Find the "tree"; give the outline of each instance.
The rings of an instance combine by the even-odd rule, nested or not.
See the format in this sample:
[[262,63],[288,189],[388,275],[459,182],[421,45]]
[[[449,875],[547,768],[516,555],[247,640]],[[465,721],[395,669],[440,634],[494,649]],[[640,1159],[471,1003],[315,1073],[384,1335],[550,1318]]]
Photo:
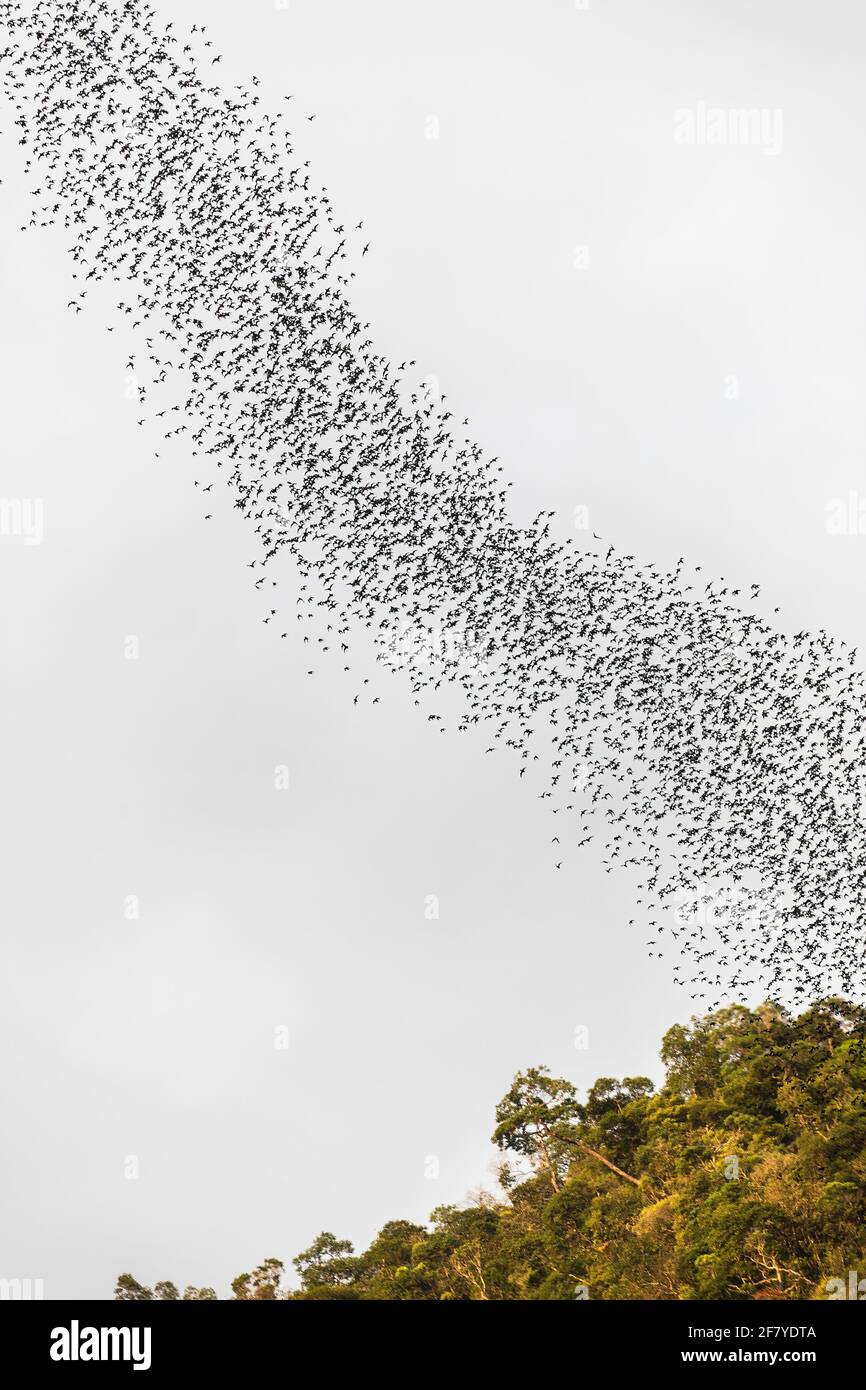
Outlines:
[[[518,1073],[496,1109],[495,1143],[503,1153],[530,1163],[520,1174],[506,1161],[501,1195],[480,1192],[465,1204],[438,1206],[425,1226],[401,1219],[387,1222],[363,1253],[355,1255],[351,1243],[325,1231],[293,1262],[302,1287],[282,1293],[282,1262],[271,1259],[233,1282],[234,1297],[246,1299],[471,1301],[605,1299],[812,1299],[828,1297],[828,1280],[845,1281],[852,1268],[866,1277],[866,1009],[834,997],[815,1003],[797,1018],[771,1001],[751,1011],[739,1005],[672,1027],[661,1043],[667,1079],[657,1092],[646,1077],[599,1077],[581,1104],[572,1083],[539,1066]],[[177,1286],[165,1280],[149,1289],[126,1273],[117,1280],[116,1299],[177,1300]],[[182,1298],[214,1298],[213,1290],[188,1288]]]
[[555,1191],[560,1191],[563,1160],[560,1139],[565,1127],[582,1113],[573,1084],[563,1079],[550,1077],[548,1068],[538,1065],[516,1075],[510,1089],[496,1107],[495,1114],[497,1125],[492,1139],[499,1147],[527,1157],[535,1163],[541,1163]]
[[307,1249],[292,1261],[301,1279],[302,1287],[306,1290],[335,1287],[349,1283],[357,1274],[360,1262],[353,1257],[353,1244],[347,1240],[339,1240],[331,1232],[322,1232]]
[[233,1281],[232,1286],[235,1300],[273,1301],[284,1296],[279,1288],[284,1269],[283,1261],[273,1258],[266,1260],[251,1273],[242,1274]]
[[[120,1301],[174,1301],[180,1298],[177,1286],[169,1281],[158,1281],[152,1289],[142,1285],[129,1274],[122,1274],[118,1278],[115,1290],[115,1300]],[[183,1295],[183,1301],[217,1300],[217,1294],[211,1287],[197,1288],[193,1286],[187,1286]]]

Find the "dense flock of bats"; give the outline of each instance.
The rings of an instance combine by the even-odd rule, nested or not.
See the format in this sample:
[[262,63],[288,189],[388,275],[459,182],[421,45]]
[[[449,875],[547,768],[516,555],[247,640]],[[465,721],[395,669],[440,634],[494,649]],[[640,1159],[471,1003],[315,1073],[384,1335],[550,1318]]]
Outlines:
[[598,552],[550,537],[551,512],[522,527],[510,519],[502,466],[484,455],[438,396],[378,354],[347,293],[365,250],[362,223],[342,220],[297,148],[291,125],[312,119],[285,97],[277,114],[262,109],[257,79],[225,91],[218,83],[220,58],[201,24],[182,35],[138,0],[0,1],[0,69],[25,173],[35,181],[32,226],[62,225],[72,237],[76,312],[99,283],[119,285],[115,313],[137,346],[126,367],[145,376],[144,410],[213,471],[202,492],[220,475],[258,538],[252,580],[265,600],[262,620],[278,626],[273,560],[285,551],[298,581],[284,635],[314,634],[310,651],[329,651],[355,679],[354,701],[373,698],[348,658],[351,637],[364,636],[384,662],[407,670],[415,702],[435,726],[483,727],[489,748],[508,747],[556,816],[553,861],[558,868],[570,847],[593,843],[607,868],[631,869],[635,884],[634,922],[651,928],[649,944],[697,999],[714,1002],[757,989],[801,1001],[836,988],[861,993],[866,913],[864,690],[854,651],[822,632],[784,636],[756,614],[758,588],[737,589],[679,565],[668,573],[602,545]]

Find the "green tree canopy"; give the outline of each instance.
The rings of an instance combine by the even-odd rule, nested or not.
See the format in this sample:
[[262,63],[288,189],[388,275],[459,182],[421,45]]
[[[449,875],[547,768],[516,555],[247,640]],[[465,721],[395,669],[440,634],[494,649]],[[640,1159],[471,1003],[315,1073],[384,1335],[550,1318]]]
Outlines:
[[[234,1298],[438,1300],[609,1299],[826,1299],[830,1279],[847,1283],[850,1270],[866,1279],[866,1010],[841,998],[818,1001],[797,1017],[772,1002],[752,1010],[736,1005],[670,1028],[660,1046],[666,1077],[658,1092],[646,1077],[600,1077],[581,1101],[573,1083],[537,1065],[517,1074],[495,1110],[494,1143],[504,1156],[501,1196],[482,1193],[464,1205],[440,1205],[425,1226],[406,1220],[389,1220],[364,1252],[356,1256],[351,1242],[324,1231],[294,1262],[301,1288],[281,1290],[282,1262],[273,1259],[233,1281]],[[127,1273],[117,1280],[117,1299],[178,1299],[178,1289],[166,1281],[148,1289]],[[213,1290],[188,1288],[182,1298],[214,1298]]]

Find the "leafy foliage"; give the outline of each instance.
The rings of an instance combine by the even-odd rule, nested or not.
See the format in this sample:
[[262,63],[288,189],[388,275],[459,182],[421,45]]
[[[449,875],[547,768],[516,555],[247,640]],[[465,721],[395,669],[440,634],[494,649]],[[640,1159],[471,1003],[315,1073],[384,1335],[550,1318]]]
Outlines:
[[[500,1174],[502,1197],[482,1193],[467,1206],[439,1206],[426,1227],[402,1220],[387,1222],[367,1250],[356,1256],[350,1243],[325,1231],[294,1262],[302,1287],[281,1291],[282,1263],[273,1259],[233,1282],[235,1299],[365,1300],[778,1299],[824,1298],[828,1279],[846,1279],[849,1269],[866,1273],[866,1010],[841,999],[827,999],[795,1018],[776,1004],[733,1006],[668,1030],[661,1049],[667,1080],[657,1093],[648,1078],[598,1079],[581,1104],[574,1085],[539,1066],[518,1074],[497,1107],[494,1141],[506,1156]],[[175,1285],[158,1283],[152,1292],[123,1274],[115,1296],[124,1299],[179,1298]],[[184,1298],[215,1298],[212,1290],[186,1289]]]

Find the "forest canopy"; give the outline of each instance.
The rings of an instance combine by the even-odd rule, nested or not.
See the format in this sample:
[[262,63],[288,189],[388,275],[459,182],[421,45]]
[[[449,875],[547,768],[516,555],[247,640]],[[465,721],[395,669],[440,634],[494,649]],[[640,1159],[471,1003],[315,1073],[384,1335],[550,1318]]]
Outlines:
[[[363,1253],[327,1230],[292,1261],[298,1286],[285,1289],[283,1261],[271,1259],[233,1280],[232,1298],[246,1300],[713,1300],[866,1298],[866,1009],[834,997],[814,1004],[796,1018],[772,1002],[752,1010],[736,1005],[670,1028],[661,1046],[666,1081],[658,1091],[647,1077],[599,1078],[581,1101],[574,1084],[537,1065],[518,1074],[495,1110],[494,1142],[502,1154],[499,1195],[482,1193],[464,1205],[437,1207],[426,1226],[402,1218],[388,1221]],[[125,1273],[118,1279],[114,1297],[121,1300],[216,1299],[215,1291],[160,1282],[150,1289]]]

